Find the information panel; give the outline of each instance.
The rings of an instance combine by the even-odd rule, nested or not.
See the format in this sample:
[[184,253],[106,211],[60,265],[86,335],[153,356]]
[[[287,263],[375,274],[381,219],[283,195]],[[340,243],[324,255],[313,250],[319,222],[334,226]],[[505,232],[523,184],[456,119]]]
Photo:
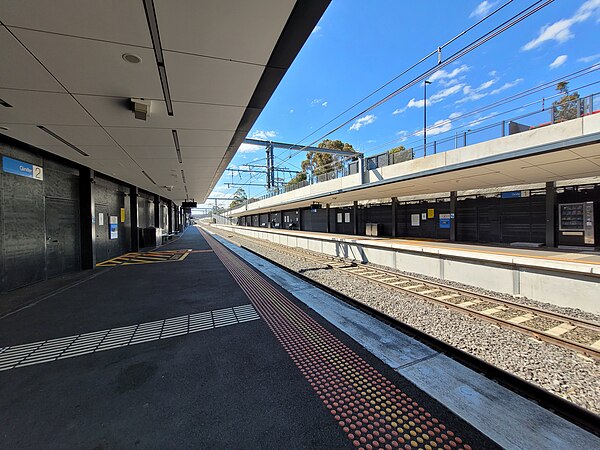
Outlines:
[[5,156],[3,156],[2,161],[3,171],[7,173],[26,177],[31,178],[38,180],[43,180],[43,170],[41,167],[28,163]]
[[559,231],[584,231],[584,203],[568,203],[568,204],[559,204]]

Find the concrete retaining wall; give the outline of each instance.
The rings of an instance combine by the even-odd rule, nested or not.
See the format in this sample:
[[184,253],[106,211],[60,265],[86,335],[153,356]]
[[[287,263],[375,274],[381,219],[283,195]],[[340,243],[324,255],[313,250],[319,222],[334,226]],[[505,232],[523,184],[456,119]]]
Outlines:
[[512,295],[522,295],[528,298],[560,306],[576,308],[593,313],[600,314],[600,267],[586,270],[585,264],[561,263],[557,261],[548,262],[544,260],[524,262],[527,258],[511,258],[487,253],[484,260],[481,254],[461,255],[459,251],[440,249],[427,253],[404,248],[378,241],[363,241],[316,235],[313,237],[306,233],[295,235],[277,230],[232,226],[218,226],[220,228],[246,236],[262,239],[287,246],[311,250],[333,256],[348,258],[380,265],[404,271],[417,273]]

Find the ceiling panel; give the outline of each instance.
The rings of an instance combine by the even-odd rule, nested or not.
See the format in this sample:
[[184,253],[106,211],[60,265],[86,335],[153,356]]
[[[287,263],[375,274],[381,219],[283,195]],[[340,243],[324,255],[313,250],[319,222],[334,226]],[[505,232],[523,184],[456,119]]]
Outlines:
[[142,46],[151,47],[151,41],[146,20],[142,1],[104,0],[54,0],[50,1],[28,0],[4,1],[0,4],[0,17],[3,23],[9,26],[15,26],[76,36]]
[[[58,82],[35,59],[4,27],[0,27],[0,41],[2,44],[0,47],[0,60],[6,63],[0,64],[0,87],[4,88],[25,89],[40,90],[56,92],[65,92]],[[19,67],[23,69],[18,71],[14,67]]]
[[172,98],[176,101],[198,102],[242,106],[247,105],[253,93],[253,88],[258,82],[263,72],[263,67],[259,66],[171,52],[166,51],[164,54]]
[[113,127],[184,129],[201,129],[229,131],[230,139],[237,127],[244,112],[244,108],[226,106],[173,102],[173,108],[176,115],[168,117],[164,100],[151,100],[151,114],[146,121],[135,119],[134,115],[130,108],[130,99],[119,97],[103,97],[83,95],[75,95],[77,99],[102,126]]
[[0,97],[13,106],[12,108],[0,108],[0,124],[10,124],[15,123],[39,125],[75,125],[92,126],[96,124],[80,105],[68,94],[49,92],[26,91],[16,90],[0,89]]
[[[160,83],[153,50],[125,45],[53,34],[21,29],[12,29],[18,38],[71,93],[80,93],[126,97],[162,98],[162,89]],[[121,56],[125,53],[134,53],[142,58],[142,62],[138,64],[127,63]]]
[[81,145],[77,147],[79,148],[88,154],[90,158],[95,159],[130,159],[123,151],[120,147],[114,145],[110,146],[92,145]]
[[[293,8],[296,0],[258,0],[248,1],[226,0],[180,0],[176,2],[163,1],[154,3],[160,27],[161,41],[164,49],[250,62],[265,65],[268,60],[274,47]],[[188,30],[195,30],[190,34]]]

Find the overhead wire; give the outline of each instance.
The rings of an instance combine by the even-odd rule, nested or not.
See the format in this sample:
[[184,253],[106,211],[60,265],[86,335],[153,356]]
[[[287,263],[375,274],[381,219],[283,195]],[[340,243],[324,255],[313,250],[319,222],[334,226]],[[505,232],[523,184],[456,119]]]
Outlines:
[[445,67],[455,61],[524,20],[552,3],[555,0],[538,0],[526,8],[521,10],[510,18],[460,49],[444,61],[441,61],[402,86],[346,121],[310,143],[295,152],[290,158],[327,137],[361,116],[369,112],[393,98],[402,92],[426,79],[435,72]]

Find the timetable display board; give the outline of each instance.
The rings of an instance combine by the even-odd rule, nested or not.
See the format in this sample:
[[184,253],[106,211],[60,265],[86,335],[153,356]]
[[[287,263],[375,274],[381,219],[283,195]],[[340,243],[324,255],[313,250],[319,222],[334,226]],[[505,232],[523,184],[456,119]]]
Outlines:
[[568,203],[568,204],[559,204],[559,231],[583,231],[585,224],[585,214],[584,203]]

